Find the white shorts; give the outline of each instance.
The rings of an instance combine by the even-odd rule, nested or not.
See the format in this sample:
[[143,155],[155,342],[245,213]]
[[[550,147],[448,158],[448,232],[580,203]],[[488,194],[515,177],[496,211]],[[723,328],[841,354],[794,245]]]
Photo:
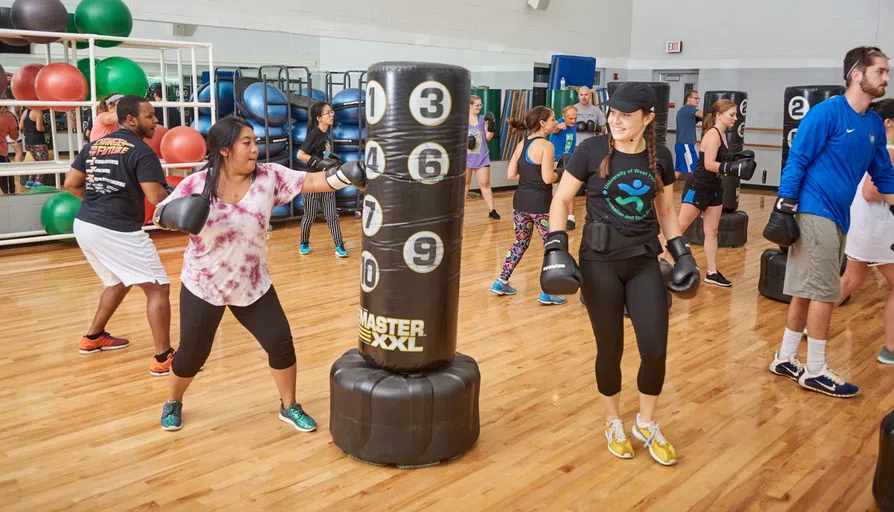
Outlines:
[[165,271],[153,242],[146,231],[128,232],[120,232],[101,227],[75,218],[73,228],[77,242],[88,261],[105,286],[109,287],[122,283],[126,286],[145,283],[170,284],[169,279]]

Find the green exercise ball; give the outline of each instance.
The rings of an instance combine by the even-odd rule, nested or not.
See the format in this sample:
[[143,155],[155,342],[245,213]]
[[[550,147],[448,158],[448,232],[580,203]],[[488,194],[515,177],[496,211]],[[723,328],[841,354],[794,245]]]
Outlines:
[[[130,10],[122,0],[82,0],[77,6],[75,13],[75,22],[77,29],[80,33],[124,37],[129,37],[133,26],[133,20]],[[95,44],[100,47],[116,47],[121,42],[97,40]]]
[[[82,73],[86,79],[88,84],[88,97],[89,99],[90,83],[90,62],[89,58],[82,58],[77,61],[77,67]],[[95,57],[95,63],[98,64],[103,60]]]
[[123,57],[109,57],[97,64],[95,70],[97,99],[112,93],[118,93],[124,95],[135,95],[144,97],[148,94],[149,84],[147,76],[140,66],[131,60]]
[[60,192],[49,197],[43,205],[41,212],[41,223],[48,234],[53,235],[73,233],[73,223],[81,205],[81,200],[77,198],[68,192]]
[[25,194],[40,194],[57,193],[61,191],[53,186],[43,185],[39,187],[33,187],[28,190]]
[[[79,33],[76,27],[75,21],[75,17],[74,13],[68,13],[68,24],[66,32],[69,33]],[[89,47],[88,42],[76,42],[76,47],[79,49],[84,49]]]

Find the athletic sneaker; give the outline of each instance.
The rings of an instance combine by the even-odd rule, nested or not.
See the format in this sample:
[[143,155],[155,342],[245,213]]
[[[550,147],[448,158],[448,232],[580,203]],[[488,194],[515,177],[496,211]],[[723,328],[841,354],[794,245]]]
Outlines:
[[878,361],[885,364],[890,364],[894,365],[894,351],[889,350],[886,346],[882,346],[881,350],[877,358]]
[[541,290],[538,300],[541,304],[548,305],[560,305],[565,304],[566,298],[562,296],[556,295],[549,295],[542,291]]
[[807,389],[825,394],[829,396],[846,398],[855,396],[860,391],[858,387],[847,382],[834,372],[829,369],[828,365],[824,365],[822,371],[816,374],[812,374],[805,368],[798,381],[801,386]]
[[493,293],[497,295],[512,295],[516,294],[517,290],[511,286],[508,282],[504,283],[498,278],[493,285],[490,290]]
[[774,354],[774,359],[769,366],[769,370],[774,373],[781,376],[788,377],[797,382],[805,370],[805,366],[797,359],[797,354],[793,354],[786,360],[779,359],[778,352]]
[[347,251],[345,249],[344,244],[339,244],[335,246],[335,252],[337,257],[340,258],[347,258],[349,255]]
[[566,231],[574,230],[576,226],[576,224],[574,220],[568,219],[566,225]]
[[303,255],[307,255],[310,254],[310,247],[309,243],[301,243],[299,247],[299,254]]
[[723,287],[730,287],[732,282],[728,281],[719,271],[714,273],[706,274],[704,281],[707,283],[712,284]]
[[627,459],[634,457],[633,447],[629,439],[624,432],[623,423],[621,419],[615,419],[605,425],[605,434],[608,450],[617,457]]
[[281,405],[279,417],[281,420],[293,426],[298,430],[304,432],[309,432],[314,431],[317,427],[316,422],[308,415],[304,412],[300,404],[294,403],[287,410]]
[[497,210],[491,210],[488,215],[490,219],[499,220],[501,219],[501,216],[495,211]]
[[168,431],[174,431],[182,429],[182,402],[175,400],[169,400],[164,405],[161,420],[162,429]]
[[632,430],[632,434],[647,446],[653,459],[663,465],[668,466],[675,464],[677,460],[674,448],[664,437],[660,431],[657,422],[652,422],[646,427],[639,427],[639,416],[638,414]]
[[164,376],[170,373],[171,366],[173,358],[174,352],[172,349],[168,354],[164,362],[158,362],[154,355],[151,357],[150,366],[150,374],[153,376]]
[[92,340],[84,336],[80,341],[79,345],[80,353],[85,355],[95,353],[102,351],[122,349],[130,345],[127,339],[112,337],[108,332],[104,332],[99,338]]

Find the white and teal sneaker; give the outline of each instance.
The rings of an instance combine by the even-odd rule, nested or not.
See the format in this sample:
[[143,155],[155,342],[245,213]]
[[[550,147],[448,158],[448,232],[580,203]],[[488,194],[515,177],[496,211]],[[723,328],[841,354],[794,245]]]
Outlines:
[[349,255],[344,246],[344,244],[339,244],[335,246],[335,252],[337,257],[340,258],[347,258]]
[[511,286],[508,282],[504,283],[498,278],[494,283],[490,290],[493,293],[497,295],[512,295],[516,294],[517,290]]
[[541,304],[548,305],[561,305],[566,303],[566,298],[562,296],[556,295],[551,295],[544,293],[546,292],[541,291],[538,300]]
[[164,403],[163,412],[161,419],[161,425],[163,430],[170,431],[180,430],[182,427],[182,402],[175,400],[171,400]]
[[303,410],[300,404],[294,403],[287,410],[281,403],[279,418],[283,421],[293,426],[298,430],[304,432],[310,432],[316,430],[317,426],[316,422],[308,415]]
[[311,252],[309,243],[301,243],[299,247],[299,254],[303,255],[307,255]]
[[882,346],[881,350],[877,358],[878,361],[884,364],[894,365],[894,351],[889,350],[886,346]]

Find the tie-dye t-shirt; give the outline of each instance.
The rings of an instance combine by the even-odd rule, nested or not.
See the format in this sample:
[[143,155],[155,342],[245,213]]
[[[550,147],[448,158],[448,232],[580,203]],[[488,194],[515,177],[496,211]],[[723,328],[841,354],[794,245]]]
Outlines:
[[[286,204],[302,191],[306,173],[302,171],[294,171],[278,164],[258,163],[254,180],[245,196],[235,206],[215,199],[205,225],[199,235],[190,235],[183,262],[180,281],[190,292],[213,305],[249,306],[265,294],[273,283],[266,262],[266,239],[268,222],[275,205]],[[207,172],[203,171],[189,176],[180,183],[170,197],[160,204],[164,204],[173,199],[203,191]]]

